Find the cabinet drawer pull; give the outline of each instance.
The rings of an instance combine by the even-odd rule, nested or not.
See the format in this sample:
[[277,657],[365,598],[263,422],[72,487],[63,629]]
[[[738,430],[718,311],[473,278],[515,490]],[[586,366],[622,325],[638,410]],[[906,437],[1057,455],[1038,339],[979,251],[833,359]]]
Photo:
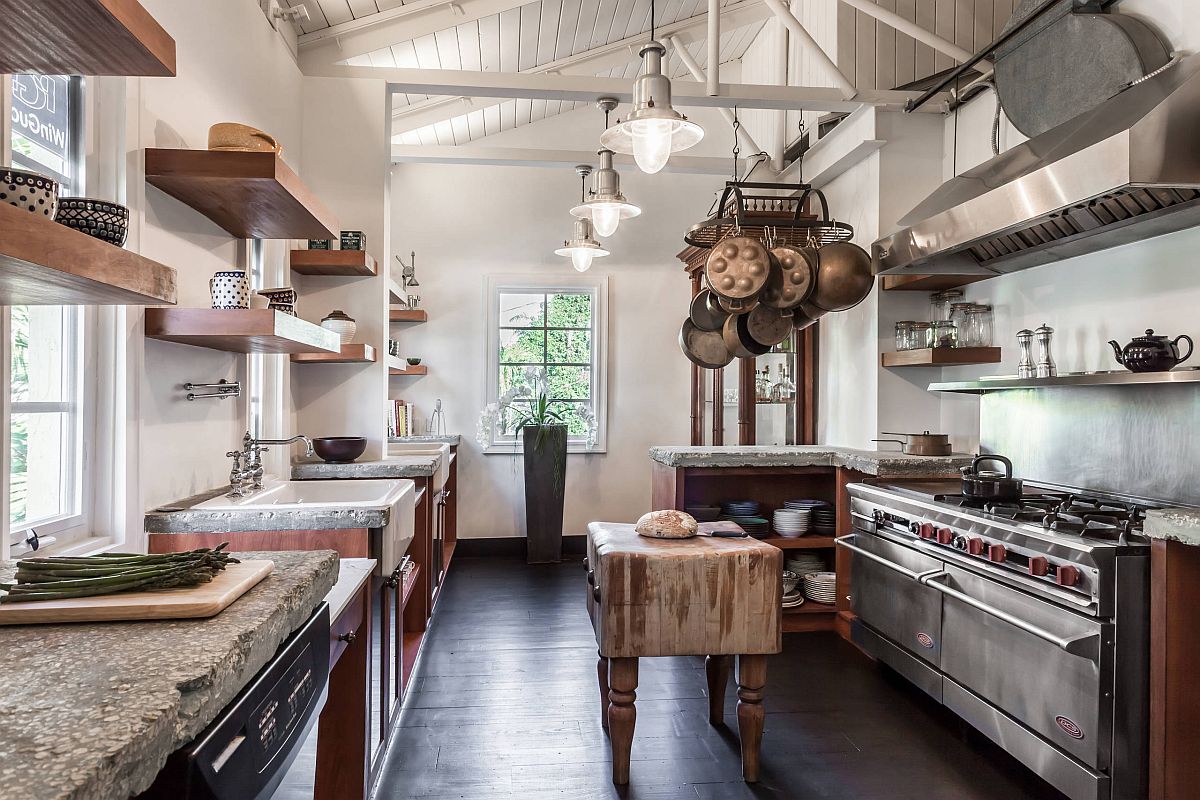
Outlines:
[[590,585],[595,586],[595,574],[593,570],[589,570],[587,574],[587,580]]
[[385,578],[384,584],[389,588],[396,589],[400,584],[400,578],[398,574],[394,573],[386,579]]
[[596,603],[600,603],[601,599],[601,594],[600,587],[596,586],[593,590],[593,598]]
[[349,644],[354,642],[357,638],[357,631],[352,630],[337,636],[338,640]]

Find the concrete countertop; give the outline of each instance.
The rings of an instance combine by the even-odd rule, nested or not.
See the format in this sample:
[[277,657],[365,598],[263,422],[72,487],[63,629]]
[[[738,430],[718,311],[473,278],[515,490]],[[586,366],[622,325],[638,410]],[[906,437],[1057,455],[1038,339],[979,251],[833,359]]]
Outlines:
[[329,603],[331,621],[336,620],[339,616],[352,601],[359,590],[370,577],[377,563],[377,559],[365,558],[344,558],[340,560],[337,582],[325,599]]
[[1147,537],[1153,539],[1174,541],[1193,546],[1200,546],[1200,509],[1192,508],[1172,508],[1148,511],[1142,530]]
[[415,455],[413,456],[394,456],[379,460],[354,462],[342,464],[332,464],[317,460],[297,460],[292,462],[292,480],[334,479],[399,478],[430,477],[437,472],[439,456]]
[[414,435],[398,437],[390,437],[387,441],[398,443],[444,443],[454,446],[458,446],[461,442],[461,434],[447,434],[445,435]]
[[230,532],[257,531],[320,530],[387,527],[390,516],[390,508],[292,509],[266,511],[260,510],[210,510],[193,508],[198,504],[228,492],[230,487],[225,486],[154,509],[144,515],[144,529],[150,533]]
[[[67,800],[123,800],[148,788],[170,754],[199,734],[273,656],[282,642],[310,616],[334,585],[340,564],[334,551],[245,553],[246,558],[269,558],[275,562],[274,572],[218,616],[203,620],[35,625],[5,628],[0,641],[0,714],[5,732],[0,738],[0,778],[7,797]],[[16,570],[0,570],[6,579]]]
[[947,456],[913,456],[891,451],[864,450],[826,445],[797,445],[793,446],[726,446],[720,447],[680,446],[659,446],[650,448],[649,455],[652,460],[669,467],[793,467],[818,466],[847,468],[878,477],[959,476],[959,467],[971,464],[972,456],[963,454]]

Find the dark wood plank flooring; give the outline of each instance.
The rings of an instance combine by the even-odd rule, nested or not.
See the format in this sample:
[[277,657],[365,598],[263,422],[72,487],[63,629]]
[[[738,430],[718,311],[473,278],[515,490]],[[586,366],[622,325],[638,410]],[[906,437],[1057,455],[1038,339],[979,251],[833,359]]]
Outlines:
[[832,634],[786,634],[783,654],[770,659],[761,783],[752,787],[741,782],[733,690],[727,692],[727,728],[709,726],[703,665],[700,658],[642,660],[630,787],[619,791],[611,785],[608,741],[600,726],[595,671],[595,645],[584,605],[585,575],[579,563],[537,568],[507,559],[456,559],[422,654],[377,795],[381,799],[540,800],[547,798],[654,800],[723,800],[727,798],[765,798],[849,800],[1058,800],[1062,797],[954,716]]

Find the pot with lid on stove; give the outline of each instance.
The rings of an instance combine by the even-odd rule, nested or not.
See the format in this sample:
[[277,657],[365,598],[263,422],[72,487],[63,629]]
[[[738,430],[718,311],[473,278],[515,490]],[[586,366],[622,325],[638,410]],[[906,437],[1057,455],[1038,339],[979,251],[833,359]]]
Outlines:
[[881,432],[883,436],[904,438],[873,439],[872,442],[883,443],[897,443],[901,445],[901,453],[908,455],[931,456],[945,456],[951,454],[952,449],[948,434],[933,434],[927,430],[919,434]]
[[[981,454],[975,457],[970,465],[961,468],[962,478],[962,494],[967,498],[984,501],[1015,501],[1020,499],[1023,489],[1023,481],[1012,477],[1013,467],[1009,459],[1000,455]],[[1004,471],[988,470],[981,470],[978,465],[990,461],[1004,465]]]

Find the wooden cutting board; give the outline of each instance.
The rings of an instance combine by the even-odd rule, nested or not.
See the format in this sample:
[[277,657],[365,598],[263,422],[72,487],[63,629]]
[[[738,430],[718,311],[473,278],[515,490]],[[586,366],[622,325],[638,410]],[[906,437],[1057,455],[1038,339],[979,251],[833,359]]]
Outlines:
[[194,587],[144,592],[133,592],[57,601],[36,601],[17,603],[0,603],[0,625],[6,625],[200,618],[215,616],[230,605],[273,571],[274,562],[267,560],[249,560],[236,564],[231,564],[209,583]]

